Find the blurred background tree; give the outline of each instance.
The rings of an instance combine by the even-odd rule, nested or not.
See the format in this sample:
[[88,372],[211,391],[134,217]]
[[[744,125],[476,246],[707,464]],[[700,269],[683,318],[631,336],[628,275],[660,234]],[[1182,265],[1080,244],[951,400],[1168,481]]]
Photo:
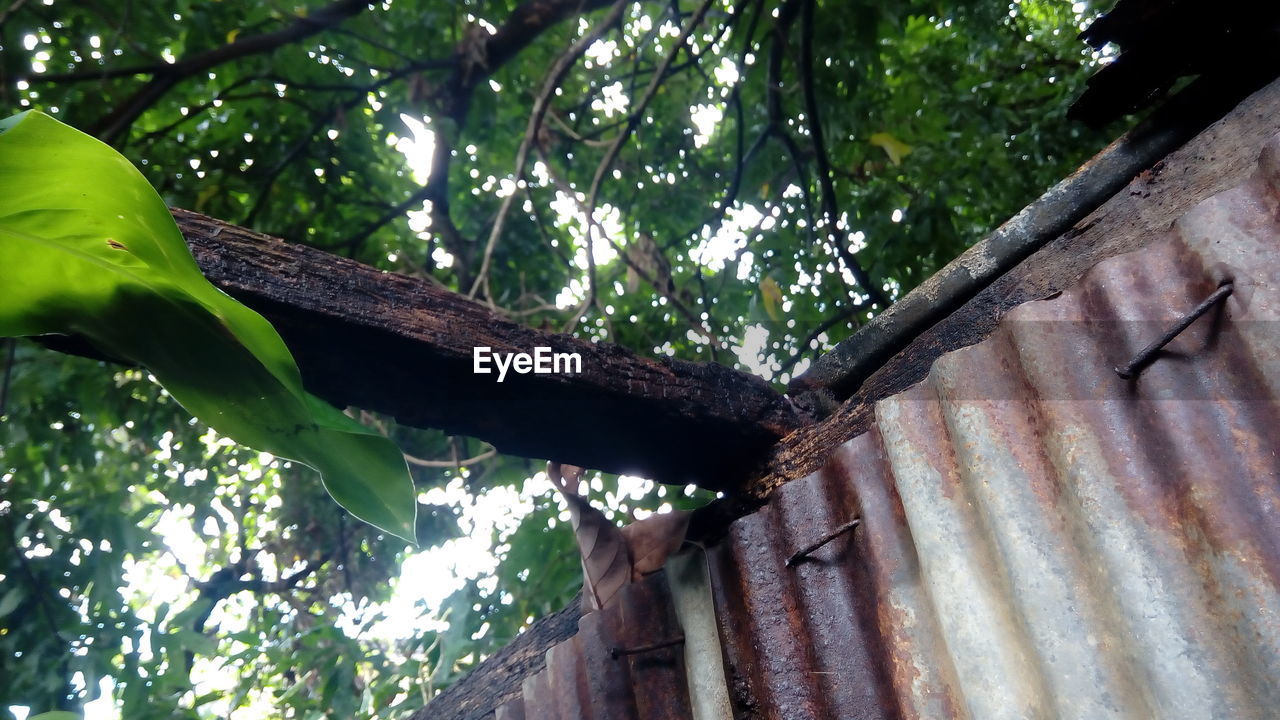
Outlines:
[[[37,107],[116,146],[139,166],[169,203],[445,285],[528,325],[678,358],[732,365],[780,384],[1086,159],[1117,133],[1090,131],[1066,121],[1065,110],[1102,57],[1075,37],[1099,9],[1090,2],[870,0],[483,1],[99,0],[18,0],[0,4],[0,102],[5,114]],[[327,499],[313,472],[234,445],[195,422],[142,371],[54,353],[28,341],[3,341],[0,364],[0,718],[64,707],[96,717],[366,718],[404,716],[537,618],[565,605],[579,588],[579,567],[564,511],[534,461],[498,455],[476,440],[407,428],[364,414],[408,452],[420,494],[424,548],[415,551],[349,518]],[[704,492],[597,474],[591,494],[621,522],[665,507],[703,504]]]

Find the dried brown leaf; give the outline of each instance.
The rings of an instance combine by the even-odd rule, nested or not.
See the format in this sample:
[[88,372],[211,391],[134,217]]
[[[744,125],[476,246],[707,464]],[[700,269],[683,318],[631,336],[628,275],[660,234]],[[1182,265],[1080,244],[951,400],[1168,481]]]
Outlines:
[[564,497],[569,507],[572,524],[580,551],[584,572],[584,601],[589,611],[605,607],[632,578],[632,567],[626,539],[621,530],[576,491],[577,480],[582,474],[582,468],[549,463],[548,475]]
[[690,513],[686,511],[675,511],[655,515],[634,522],[622,528],[621,532],[626,540],[633,564],[632,571],[632,581],[637,581],[644,576],[658,571],[664,566],[669,556],[678,551],[683,544],[690,520]]

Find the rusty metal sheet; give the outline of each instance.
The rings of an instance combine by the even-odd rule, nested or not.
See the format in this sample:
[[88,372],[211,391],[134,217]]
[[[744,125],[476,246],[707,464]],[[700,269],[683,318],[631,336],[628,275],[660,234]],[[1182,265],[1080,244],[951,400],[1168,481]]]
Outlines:
[[[840,448],[821,472],[782,487],[763,510],[737,521],[712,558],[720,627],[737,714],[763,718],[1242,718],[1274,718],[1280,696],[1280,138],[1266,148],[1253,179],[1194,208],[1165,235],[1138,252],[1105,261],[1058,298],[1018,306],[984,342],[941,357],[923,383],[876,405],[874,428]],[[1114,371],[1227,279],[1234,291],[1219,307],[1192,323],[1133,381]],[[861,522],[788,568],[787,559],[855,518]]]
[[655,720],[692,717],[682,632],[664,573],[658,573],[623,589],[618,602],[603,610],[582,616],[578,634],[548,649],[544,669],[523,679],[520,698],[504,704],[492,713],[497,720],[526,718],[542,720]]
[[496,709],[494,715],[496,720],[525,720],[523,695],[501,705]]
[[629,653],[609,661],[629,664],[637,714],[642,720],[653,718],[690,718],[692,713],[689,700],[684,662],[683,633],[677,618],[665,576],[657,577],[651,576],[623,595],[615,612],[606,613],[606,618],[616,618],[620,651]]
[[892,688],[879,660],[883,655],[861,563],[855,562],[852,535],[837,538],[792,567],[787,566],[788,559],[827,529],[837,527],[857,515],[853,496],[838,479],[829,485],[823,475],[782,487],[768,506],[732,525],[729,538],[712,552],[712,572],[735,705],[747,717],[788,718],[892,718]]
[[[842,446],[818,473],[778,488],[764,508],[733,523],[726,538],[691,562],[627,588],[617,606],[582,617],[577,636],[549,651],[545,670],[524,680],[523,703],[500,708],[502,718],[689,718],[694,712],[688,688],[710,688],[709,716],[754,719],[1014,719],[1271,718],[1280,701],[1280,136],[1267,147],[1248,183],[1201,203],[1143,249],[1104,261],[1061,296],[1015,307],[986,341],[940,357],[924,382],[876,404],[873,429]],[[1115,370],[1228,280],[1233,293],[1176,337],[1139,376],[1125,380]],[[713,604],[715,634],[708,635],[709,614],[694,608]],[[710,667],[688,668],[686,657]]]
[[[548,650],[543,673],[547,678],[554,701],[555,717],[589,719],[596,717],[591,708],[586,690],[587,686],[587,674],[582,650],[583,644],[582,636],[577,635]],[[530,717],[542,717],[542,715],[534,715]]]
[[[581,638],[587,671],[587,702],[596,709],[601,720],[633,720],[637,718],[629,663],[616,661],[612,656],[611,649],[622,645],[617,631],[616,609],[609,608],[584,615],[579,624],[579,634]],[[630,591],[629,587],[622,592]]]

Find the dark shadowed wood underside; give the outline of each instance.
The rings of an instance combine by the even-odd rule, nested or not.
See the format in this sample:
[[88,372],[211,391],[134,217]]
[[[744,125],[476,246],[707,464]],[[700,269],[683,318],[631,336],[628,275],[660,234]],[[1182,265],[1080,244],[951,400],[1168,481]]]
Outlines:
[[[489,441],[504,453],[555,460],[604,471],[632,473],[670,483],[693,483],[716,490],[740,487],[774,442],[803,423],[789,401],[759,378],[718,365],[648,358],[608,343],[592,344],[566,335],[543,332],[500,319],[483,306],[421,279],[385,272],[308,247],[289,243],[177,208],[174,215],[204,273],[214,284],[267,317],[281,333],[297,360],[308,390],[340,406],[354,406],[389,414],[405,425],[440,429]],[[473,348],[484,345],[498,352],[531,352],[538,346],[582,356],[582,374],[507,374],[504,382],[473,372]]]

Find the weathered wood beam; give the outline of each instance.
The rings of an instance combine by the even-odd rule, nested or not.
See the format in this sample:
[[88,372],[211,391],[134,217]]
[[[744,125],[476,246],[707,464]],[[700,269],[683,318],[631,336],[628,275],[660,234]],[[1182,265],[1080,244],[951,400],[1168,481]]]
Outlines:
[[547,650],[578,633],[581,614],[579,598],[575,598],[566,608],[535,621],[511,642],[488,658],[410,717],[409,720],[480,720],[494,717],[494,709],[521,695],[523,679],[544,670]]
[[[177,208],[172,211],[205,275],[217,286],[267,317],[276,326],[295,356],[309,390],[339,406],[355,406],[392,415],[403,424],[481,438],[505,453],[560,461],[612,472],[627,472],[667,482],[727,490],[738,489],[775,441],[804,423],[789,401],[759,378],[717,365],[642,357],[617,345],[589,343],[567,335],[543,332],[500,319],[479,304],[420,279],[382,271],[308,247],[293,244]],[[581,355],[581,374],[508,374],[500,384],[495,374],[474,374],[473,349],[486,346],[497,352],[531,352],[537,347]]]

